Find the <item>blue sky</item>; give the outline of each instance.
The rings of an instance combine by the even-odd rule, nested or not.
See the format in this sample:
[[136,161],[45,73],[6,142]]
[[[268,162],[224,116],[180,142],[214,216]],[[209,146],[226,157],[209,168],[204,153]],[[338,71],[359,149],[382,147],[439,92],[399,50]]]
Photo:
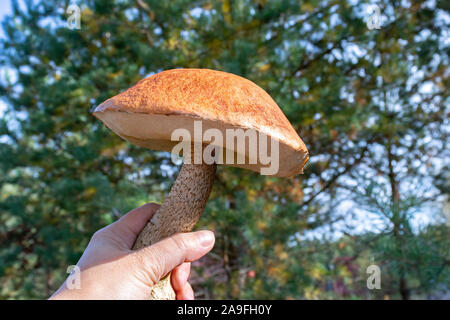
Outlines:
[[[7,14],[11,13],[11,4],[9,0],[2,0],[0,4],[0,21],[3,21],[3,19]],[[6,107],[4,102],[1,99],[0,102],[0,117],[2,116],[4,111]],[[4,36],[3,28],[0,27],[0,38],[3,38]],[[0,75],[2,75],[5,69],[4,67],[0,67]]]
[[[11,4],[9,0],[2,0],[0,4],[0,21],[2,21],[5,15],[11,13]],[[1,27],[0,30],[0,37],[4,37],[3,29]]]

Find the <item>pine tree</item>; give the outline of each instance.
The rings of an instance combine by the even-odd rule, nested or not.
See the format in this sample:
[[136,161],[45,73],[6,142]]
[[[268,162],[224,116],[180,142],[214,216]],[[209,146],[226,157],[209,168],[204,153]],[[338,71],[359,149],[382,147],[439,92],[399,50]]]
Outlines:
[[[2,22],[5,38],[0,43],[0,60],[3,67],[0,92],[7,105],[0,122],[0,277],[2,298],[46,298],[62,283],[68,266],[76,263],[92,233],[134,207],[149,201],[162,201],[177,170],[167,154],[137,148],[117,137],[91,116],[90,110],[106,99],[129,87],[144,77],[171,68],[210,68],[234,73],[250,79],[266,90],[278,103],[307,145],[312,157],[303,175],[287,179],[264,177],[240,169],[221,167],[217,174],[217,181],[200,226],[214,230],[217,235],[216,249],[196,266],[194,284],[199,297],[218,298],[303,298],[328,294],[319,277],[339,278],[330,269],[331,259],[340,254],[340,250],[321,253],[323,243],[303,241],[301,236],[307,232],[333,228],[343,217],[339,206],[345,198],[352,200],[354,209],[370,211],[382,205],[375,213],[385,217],[386,227],[379,232],[387,243],[396,242],[396,253],[383,251],[359,237],[353,240],[373,258],[389,261],[399,267],[391,275],[399,297],[408,298],[411,290],[408,275],[411,270],[397,254],[422,237],[411,228],[411,213],[427,206],[437,211],[436,202],[449,190],[443,187],[440,178],[448,166],[448,45],[445,41],[448,11],[443,2],[409,1],[377,1],[381,16],[380,29],[367,28],[369,2],[273,0],[173,1],[146,0],[124,1],[100,0],[78,1],[81,15],[80,29],[69,29],[67,25],[69,1],[24,1],[24,7],[12,0],[13,13]],[[426,258],[437,266],[449,261],[439,248]],[[426,248],[421,245],[408,258],[408,263],[418,260]],[[441,273],[432,277],[436,282],[446,278]],[[339,246],[339,241],[331,238],[332,246]],[[448,228],[436,226],[443,235]]]

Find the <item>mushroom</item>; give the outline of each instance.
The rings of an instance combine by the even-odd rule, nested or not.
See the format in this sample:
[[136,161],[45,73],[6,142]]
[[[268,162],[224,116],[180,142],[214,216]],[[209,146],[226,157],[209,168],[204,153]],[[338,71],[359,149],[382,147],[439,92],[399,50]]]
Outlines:
[[[168,195],[158,210],[139,235],[132,249],[139,249],[177,233],[191,231],[199,219],[205,207],[213,184],[217,163],[224,163],[223,159],[226,153],[226,164],[266,174],[269,164],[250,152],[266,148],[276,158],[276,171],[268,174],[281,177],[289,177],[302,172],[303,167],[308,159],[308,150],[286,117],[268,93],[251,81],[233,74],[206,69],[173,69],[153,75],[140,81],[134,86],[102,103],[92,113],[109,128],[125,140],[144,148],[173,152],[180,140],[173,139],[172,133],[179,128],[190,134],[190,140],[184,142],[201,153],[183,150],[184,163]],[[153,287],[149,299],[174,299],[175,295],[170,283],[170,273]],[[251,142],[251,133],[243,137],[249,141],[247,148],[239,148],[239,143],[234,146],[236,137],[226,135],[231,131],[243,133],[253,132],[259,135],[259,140]],[[200,121],[203,133],[210,129],[216,134],[214,141],[210,136],[209,142],[214,148],[208,148],[203,135],[198,135],[196,126]],[[212,164],[202,160],[202,152],[208,149],[215,160]],[[221,134],[227,137],[221,141],[216,137]]]

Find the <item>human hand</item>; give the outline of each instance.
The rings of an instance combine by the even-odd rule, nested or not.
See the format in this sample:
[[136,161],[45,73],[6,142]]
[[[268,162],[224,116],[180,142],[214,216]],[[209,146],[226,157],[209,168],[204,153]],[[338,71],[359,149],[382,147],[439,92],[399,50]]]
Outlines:
[[135,251],[131,249],[139,233],[159,207],[159,205],[150,203],[133,210],[112,224],[95,232],[77,265],[80,269],[81,289],[68,289],[65,282],[60,288],[50,299],[148,299],[152,286],[172,270],[171,283],[178,299],[194,299],[194,293],[188,281],[190,270],[190,262],[197,260],[210,251],[214,244],[214,234],[209,231],[202,231],[176,234],[148,247]]

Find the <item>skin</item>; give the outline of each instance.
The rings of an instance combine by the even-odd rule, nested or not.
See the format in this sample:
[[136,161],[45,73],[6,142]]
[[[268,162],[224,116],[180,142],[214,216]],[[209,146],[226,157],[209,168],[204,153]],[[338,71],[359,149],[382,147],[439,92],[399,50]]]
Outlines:
[[152,287],[163,277],[172,270],[171,283],[177,299],[182,300],[194,299],[194,294],[192,288],[188,282],[191,262],[199,259],[211,250],[214,244],[214,234],[207,230],[202,231],[176,234],[145,248],[135,251],[131,249],[138,235],[160,206],[150,203],[131,211],[112,224],[96,232],[93,236],[77,265],[81,269],[80,277],[81,289],[68,289],[65,282],[50,299],[61,299],[65,300],[78,299],[148,299]]

